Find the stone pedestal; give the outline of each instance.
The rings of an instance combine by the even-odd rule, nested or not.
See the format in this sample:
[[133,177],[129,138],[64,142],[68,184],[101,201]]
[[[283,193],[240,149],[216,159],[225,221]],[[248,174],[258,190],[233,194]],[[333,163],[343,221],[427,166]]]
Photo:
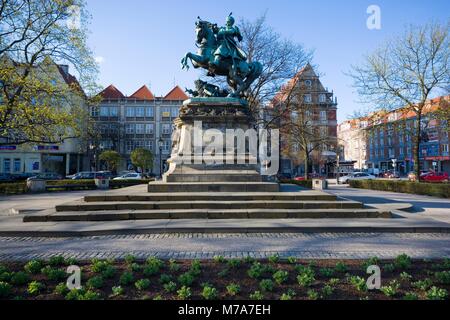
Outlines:
[[[193,98],[184,102],[179,118],[174,121],[175,128],[172,138],[172,154],[168,161],[169,169],[163,176],[163,183],[168,191],[172,189],[179,193],[183,188],[179,186],[175,188],[176,184],[185,184],[191,188],[193,183],[197,183],[196,191],[226,190],[231,193],[235,182],[235,191],[249,192],[253,189],[261,191],[267,187],[267,191],[278,191],[278,184],[268,184],[264,182],[259,172],[260,166],[257,159],[258,136],[256,131],[248,132],[249,129],[254,129],[251,115],[246,101],[234,98]],[[162,188],[161,184],[150,183],[149,191],[154,192]],[[254,149],[250,148],[249,138],[255,140]],[[203,141],[203,147],[199,147],[199,141]]]
[[27,189],[32,193],[41,193],[46,192],[46,181],[41,179],[34,179],[32,180],[28,180],[27,183]]

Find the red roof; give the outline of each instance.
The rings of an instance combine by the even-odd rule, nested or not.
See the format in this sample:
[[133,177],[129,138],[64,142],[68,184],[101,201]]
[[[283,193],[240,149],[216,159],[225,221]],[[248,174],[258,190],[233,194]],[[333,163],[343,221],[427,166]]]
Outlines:
[[187,100],[188,98],[188,97],[182,89],[178,86],[177,86],[171,90],[164,98],[164,100]]
[[99,94],[105,99],[121,99],[126,97],[114,86],[114,85],[110,85]]
[[153,94],[148,88],[146,85],[144,85],[132,95],[131,96],[130,98],[134,98],[140,100],[154,100],[155,98]]

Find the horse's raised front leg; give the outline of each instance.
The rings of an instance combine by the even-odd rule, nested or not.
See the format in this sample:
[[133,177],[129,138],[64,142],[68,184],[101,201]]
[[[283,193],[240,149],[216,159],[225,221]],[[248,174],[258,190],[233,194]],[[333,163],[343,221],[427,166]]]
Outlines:
[[188,53],[182,58],[181,63],[183,71],[184,69],[189,70],[189,66],[188,62],[190,58],[190,53]]

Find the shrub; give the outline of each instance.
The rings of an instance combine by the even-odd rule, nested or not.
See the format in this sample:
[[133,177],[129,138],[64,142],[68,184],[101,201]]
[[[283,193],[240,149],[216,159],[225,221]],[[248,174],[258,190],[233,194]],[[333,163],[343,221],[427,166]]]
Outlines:
[[164,300],[162,296],[159,294],[157,295],[155,295],[153,299],[155,301],[160,301]]
[[5,195],[10,195],[23,194],[27,192],[27,187],[26,182],[20,182],[16,183],[4,183],[0,184],[0,194]]
[[0,264],[0,274],[2,274],[8,272],[9,272],[8,268],[3,265]]
[[131,264],[136,262],[136,257],[132,255],[126,255],[124,259],[126,263],[127,264]]
[[140,272],[143,268],[140,264],[136,263],[130,263],[132,264],[128,264],[128,269],[132,271],[133,272]]
[[321,268],[319,271],[321,275],[328,278],[333,276],[334,274],[334,270],[330,268]]
[[54,293],[59,294],[57,295],[65,296],[70,290],[68,288],[66,283],[59,283],[55,288]]
[[364,262],[362,266],[363,266],[363,271],[365,272],[369,266],[375,265],[379,265],[380,263],[380,261],[378,257],[371,257],[366,261]]
[[66,272],[65,271],[61,269],[53,268],[50,266],[46,266],[40,271],[51,281],[59,281],[64,280],[67,276]]
[[101,274],[104,279],[110,279],[114,278],[115,275],[117,270],[116,269],[114,266],[110,265],[108,266],[107,266],[105,270],[103,270]]
[[65,260],[65,264],[68,266],[76,265],[78,264],[78,260],[75,258],[68,258]]
[[177,260],[171,259],[169,261],[169,270],[172,272],[178,272],[180,269],[180,265],[175,261]]
[[419,298],[417,294],[413,292],[408,292],[403,296],[403,300],[418,300]]
[[400,270],[405,270],[410,268],[412,264],[411,259],[410,257],[405,254],[404,254],[397,256],[394,262],[395,267]]
[[384,270],[385,271],[391,273],[395,271],[395,265],[393,264],[386,264],[386,266],[385,264],[383,268]]
[[367,291],[366,280],[358,276],[352,276],[348,278],[349,283],[353,285],[358,291]]
[[176,283],[172,281],[169,282],[163,285],[164,290],[168,293],[172,293],[175,292],[175,291],[177,287]]
[[250,300],[258,300],[256,301],[264,300],[264,296],[260,291],[257,291],[253,292],[253,293],[249,295]]
[[295,257],[288,257],[287,260],[288,263],[291,264],[296,264],[297,262],[297,258]]
[[285,293],[283,293],[280,298],[281,301],[288,301],[292,300],[292,297],[289,295]]
[[162,274],[160,277],[159,282],[163,284],[165,284],[171,282],[173,278],[171,275],[166,274]]
[[86,282],[87,287],[91,289],[99,289],[103,287],[104,285],[104,281],[102,277],[100,276],[95,276],[91,278]]
[[412,283],[412,287],[413,286],[423,291],[425,291],[429,289],[433,284],[432,280],[428,278],[425,278],[427,279],[417,281]]
[[124,289],[120,286],[115,286],[113,287],[112,288],[112,296],[116,296],[115,297],[123,295],[125,293]]
[[191,262],[190,271],[192,273],[197,276],[198,275],[201,273],[201,262],[198,260],[196,259]]
[[254,262],[250,268],[247,273],[248,273],[249,277],[253,278],[254,279],[259,279],[262,275],[264,271],[264,269],[261,263],[257,262]]
[[397,293],[400,287],[400,283],[397,282],[399,281],[394,280],[390,282],[388,286],[384,286],[380,288],[380,291],[384,293],[386,296],[391,297],[395,296]]
[[297,281],[300,286],[305,287],[309,287],[314,283],[315,279],[314,275],[312,273],[304,272],[297,276]]
[[318,300],[320,296],[319,295],[317,291],[311,289],[307,291],[307,295],[309,300]]
[[268,259],[270,263],[275,264],[279,262],[280,258],[278,254],[277,254],[270,256]]
[[233,283],[231,284],[230,284],[226,287],[227,293],[230,296],[236,296],[240,291],[241,290],[239,285]]
[[0,281],[0,298],[7,298],[11,295],[12,291],[12,286],[6,282],[4,282]]
[[403,281],[407,282],[411,280],[412,280],[412,276],[406,272],[402,272],[400,275],[400,279]]
[[161,268],[157,265],[146,265],[145,267],[144,265],[143,273],[146,277],[150,277],[155,275],[159,273],[160,269]]
[[100,273],[107,269],[110,265],[111,267],[111,262],[105,260],[93,259],[91,268],[92,272],[96,273]]
[[333,278],[328,281],[328,285],[332,286],[333,287],[337,286],[340,282],[340,279],[336,278]]
[[188,272],[181,274],[178,278],[178,282],[183,286],[184,286],[188,287],[192,285],[195,280],[195,279],[194,275],[190,272]]
[[335,268],[336,272],[340,273],[344,273],[347,272],[348,268],[347,267],[343,262],[339,261],[338,263],[337,261]]
[[325,299],[326,298],[332,295],[334,291],[334,287],[333,287],[330,285],[325,285],[322,289],[322,295]]
[[182,287],[182,288],[177,291],[178,297],[178,298],[182,300],[186,300],[190,298],[192,296],[192,292],[190,288],[185,286]]
[[229,269],[227,268],[225,268],[218,273],[218,277],[222,278],[226,277],[229,273]]
[[125,271],[121,276],[119,281],[121,285],[126,286],[134,282],[134,276],[132,272]]
[[269,279],[265,279],[261,281],[259,285],[262,291],[265,292],[269,292],[273,291],[274,287],[273,281]]
[[251,264],[255,262],[255,258],[254,258],[250,256],[247,256],[243,259],[245,263]]
[[11,278],[12,274],[8,272],[4,272],[0,274],[0,282],[10,282],[11,280]]
[[17,272],[11,275],[11,283],[15,285],[23,285],[29,282],[30,279],[27,273],[23,272]]
[[202,294],[201,294],[204,299],[207,300],[213,300],[217,299],[218,295],[218,293],[217,289],[211,286],[208,285],[203,287]]
[[287,271],[284,271],[280,270],[273,274],[273,278],[276,283],[280,285],[284,283],[288,280],[289,275]]
[[442,272],[437,272],[434,274],[437,281],[441,284],[450,284],[450,271],[444,271]]
[[434,196],[439,197],[446,198],[450,198],[450,184],[425,183],[421,183],[405,181],[372,180],[351,180],[349,183],[352,188],[369,189],[373,190],[388,191],[393,192],[414,194]]
[[438,288],[434,286],[426,293],[427,299],[432,300],[443,300],[447,299],[448,295],[448,293],[446,289]]
[[150,280],[148,279],[141,279],[135,282],[135,286],[138,290],[143,291],[149,288],[150,286]]
[[24,270],[29,273],[32,274],[38,274],[41,270],[43,267],[43,263],[39,260],[31,260],[24,266]]
[[60,266],[64,266],[65,264],[65,258],[62,256],[54,256],[49,259],[49,265],[56,267]]
[[155,257],[150,257],[146,260],[146,264],[150,266],[154,266],[158,268],[158,270],[160,269],[164,266],[164,262],[161,260]]
[[33,282],[29,283],[27,291],[30,295],[38,295],[45,287],[42,283],[35,281],[31,281]]
[[231,268],[238,268],[241,264],[241,260],[237,259],[230,259],[227,263],[227,265]]
[[101,297],[100,294],[94,291],[90,290],[89,290],[85,292],[84,295],[79,296],[79,300],[91,301],[91,300],[95,301],[96,300],[100,300]]
[[222,256],[214,256],[213,259],[214,262],[219,263],[223,263],[225,262],[225,258]]

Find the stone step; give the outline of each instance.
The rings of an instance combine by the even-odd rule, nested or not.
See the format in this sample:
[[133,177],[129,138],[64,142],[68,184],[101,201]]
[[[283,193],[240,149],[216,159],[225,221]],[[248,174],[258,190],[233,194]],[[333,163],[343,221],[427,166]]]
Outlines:
[[279,184],[275,183],[261,182],[188,182],[166,183],[158,181],[159,182],[151,182],[148,186],[148,192],[152,193],[195,192],[279,192]]
[[111,203],[103,202],[93,202],[89,203],[79,202],[70,203],[56,206],[56,212],[77,211],[109,211],[120,210],[167,210],[178,209],[182,210],[195,209],[281,209],[363,209],[362,203],[350,201],[268,201],[258,200],[256,201],[180,201],[176,202],[168,201],[149,202],[151,201],[139,202],[115,202]]
[[283,193],[157,193],[141,195],[101,195],[85,196],[84,201],[87,202],[117,202],[136,201],[140,202],[147,201],[170,201],[174,202],[179,201],[250,201],[263,200],[268,201],[272,200],[287,201],[337,201],[337,196],[321,192],[307,191],[307,192]]
[[339,218],[343,219],[392,218],[392,213],[373,209],[327,209],[323,210],[319,209],[236,209],[222,210],[200,209],[190,209],[186,210],[130,210],[108,211],[64,212],[49,212],[25,215],[22,222],[42,222],[87,221],[113,221],[136,220],[161,220],[163,225],[167,220],[188,219],[287,219],[332,219]]
[[232,174],[228,173],[224,174],[216,174],[202,173],[200,174],[172,174],[166,177],[165,176],[165,181],[169,183],[174,182],[184,183],[197,182],[218,182],[222,181],[245,182],[262,182],[262,176],[258,174],[244,174],[240,173]]

